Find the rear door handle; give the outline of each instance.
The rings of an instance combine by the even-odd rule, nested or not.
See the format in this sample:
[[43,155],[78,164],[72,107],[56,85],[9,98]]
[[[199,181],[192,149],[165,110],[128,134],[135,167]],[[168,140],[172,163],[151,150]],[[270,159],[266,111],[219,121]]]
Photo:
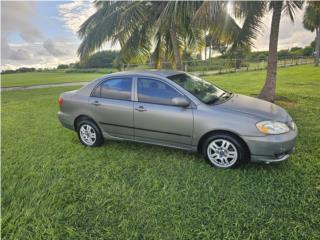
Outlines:
[[98,106],[102,104],[100,102],[96,100],[97,101],[92,102],[91,104],[95,106]]
[[148,111],[142,106],[137,107],[139,108],[136,108],[134,109],[140,112]]

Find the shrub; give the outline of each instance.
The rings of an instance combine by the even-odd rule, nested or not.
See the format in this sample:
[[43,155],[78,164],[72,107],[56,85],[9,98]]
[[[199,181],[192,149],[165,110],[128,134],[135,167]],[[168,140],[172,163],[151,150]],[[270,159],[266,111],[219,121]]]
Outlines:
[[70,67],[66,64],[59,64],[57,68],[58,69],[67,69]]

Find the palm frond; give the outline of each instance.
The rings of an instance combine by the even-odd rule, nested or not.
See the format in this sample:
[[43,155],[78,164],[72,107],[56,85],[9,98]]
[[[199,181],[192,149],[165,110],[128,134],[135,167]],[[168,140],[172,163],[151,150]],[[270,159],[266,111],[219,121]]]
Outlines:
[[162,38],[162,36],[160,32],[158,32],[155,37],[155,48],[152,55],[152,60],[153,58],[154,64],[156,69],[160,69],[161,67],[161,61],[163,61],[163,57],[164,52],[165,52],[163,43]]
[[[118,32],[119,27],[117,23],[120,21],[122,9],[125,7],[126,2],[116,2],[110,5],[105,4],[100,8],[81,25],[78,33],[79,37],[83,40],[78,49],[78,53],[81,59],[85,59],[94,51],[102,46],[104,42],[111,40],[113,35]],[[103,31],[100,30],[103,29]]]
[[121,46],[120,57],[124,62],[129,62],[133,60],[133,59],[137,62],[142,63],[145,58],[150,55],[150,54],[152,47],[152,41],[151,43],[152,36],[152,32],[153,30],[152,25],[148,24],[144,24],[139,28],[134,31],[125,42],[121,42]]
[[288,0],[284,2],[283,9],[283,13],[289,16],[292,22],[294,22],[295,12],[298,10],[302,9],[304,2],[302,1],[292,1]]
[[226,44],[230,44],[234,42],[238,39],[241,29],[239,25],[236,22],[225,10],[221,10],[217,19],[216,23],[211,25],[209,28],[209,35],[215,39],[216,39]]
[[261,20],[265,12],[266,8],[266,2],[260,1],[256,1],[254,2],[239,2],[235,3],[234,12],[235,12],[235,16],[242,17],[244,20],[241,30],[238,33],[235,41],[232,46],[232,50],[240,46],[248,45],[253,46],[253,41],[251,40],[256,39],[260,31],[262,24]]
[[218,15],[220,11],[226,7],[226,3],[225,2],[211,1],[203,1],[203,2],[197,9],[194,13],[193,16],[192,21],[195,26],[198,27],[205,29],[212,25],[212,24],[218,20],[217,14]]

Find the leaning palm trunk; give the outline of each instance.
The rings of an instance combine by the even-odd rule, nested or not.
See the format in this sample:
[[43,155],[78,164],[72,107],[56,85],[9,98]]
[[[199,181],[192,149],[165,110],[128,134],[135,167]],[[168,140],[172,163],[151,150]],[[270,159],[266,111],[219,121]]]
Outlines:
[[281,16],[282,6],[282,2],[276,2],[273,11],[271,27],[271,30],[269,42],[269,53],[268,58],[267,75],[265,83],[259,95],[259,98],[272,102],[274,101],[275,95],[276,82],[277,66],[277,54],[278,40],[279,28]]
[[319,66],[320,50],[320,27],[316,28],[316,49],[315,62],[315,66]]
[[172,46],[174,56],[175,66],[177,70],[183,70],[183,68],[180,54],[178,45],[176,31],[176,27],[173,23],[170,29],[170,35]]

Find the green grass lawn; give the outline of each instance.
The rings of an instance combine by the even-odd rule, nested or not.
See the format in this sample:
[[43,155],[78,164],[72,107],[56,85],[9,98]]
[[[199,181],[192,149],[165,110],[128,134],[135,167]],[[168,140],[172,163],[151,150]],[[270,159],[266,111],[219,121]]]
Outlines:
[[105,74],[100,73],[66,73],[63,71],[55,71],[49,72],[33,72],[23,73],[5,74],[1,75],[1,87],[26,86],[44,84],[56,83],[71,82],[77,82],[90,81],[95,79]]
[[[274,165],[249,164],[234,170],[221,170],[210,167],[201,156],[178,150],[127,142],[108,142],[99,148],[86,148],[79,143],[75,133],[60,126],[56,116],[58,95],[72,87],[2,92],[2,239],[223,239],[319,239],[320,231],[320,69],[312,66],[300,66],[279,70],[277,88],[278,104],[286,108],[296,122],[299,129],[299,134],[296,151],[289,161]],[[227,89],[249,95],[257,95],[265,77],[265,72],[260,71],[207,77]]]

